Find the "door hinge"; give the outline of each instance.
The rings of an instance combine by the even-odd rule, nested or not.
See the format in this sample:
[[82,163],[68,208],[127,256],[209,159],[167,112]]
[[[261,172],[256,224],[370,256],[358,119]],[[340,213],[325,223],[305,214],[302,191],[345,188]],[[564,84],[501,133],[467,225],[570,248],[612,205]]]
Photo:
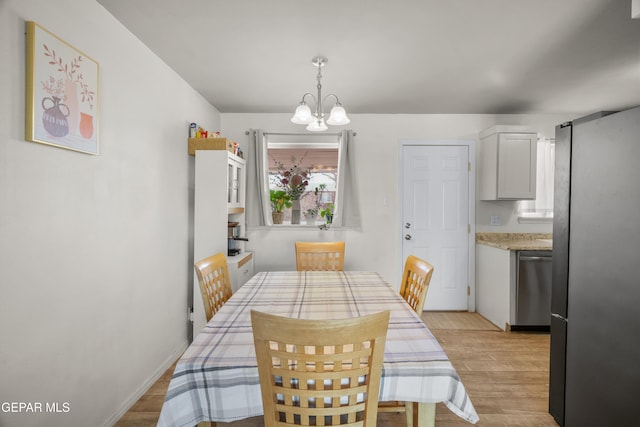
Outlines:
[[468,162],[468,170],[470,173],[471,169],[471,164],[472,163]]
[[192,323],[194,322],[194,312],[193,307],[188,307],[188,321]]
[[470,296],[470,286],[468,286],[467,289],[467,295]]
[[471,227],[469,222],[468,227],[468,234],[472,233],[471,232]]

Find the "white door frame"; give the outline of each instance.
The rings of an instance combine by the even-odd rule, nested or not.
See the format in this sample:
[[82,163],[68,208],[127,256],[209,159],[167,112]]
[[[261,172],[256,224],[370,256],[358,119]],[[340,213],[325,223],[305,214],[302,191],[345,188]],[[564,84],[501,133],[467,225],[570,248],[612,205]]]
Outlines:
[[[475,311],[475,236],[476,182],[476,140],[437,140],[415,139],[399,139],[398,171],[403,171],[403,150],[405,146],[464,146],[468,147],[470,168],[468,198],[470,231],[468,234],[468,248],[469,252],[468,261],[468,284],[470,288],[468,302],[468,310],[472,312]],[[403,199],[404,178],[402,173],[399,173],[398,190],[399,199],[397,216],[398,220],[397,228],[398,250],[398,261],[399,271],[395,276],[402,277],[404,267],[403,250],[403,218],[402,213],[404,200]]]

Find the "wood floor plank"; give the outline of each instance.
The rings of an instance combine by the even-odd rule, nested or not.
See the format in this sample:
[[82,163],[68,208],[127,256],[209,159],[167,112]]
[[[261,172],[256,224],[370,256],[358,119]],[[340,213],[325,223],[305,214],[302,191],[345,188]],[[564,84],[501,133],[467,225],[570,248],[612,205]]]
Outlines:
[[441,329],[454,330],[458,329],[463,330],[488,330],[492,331],[499,330],[498,328],[486,319],[476,313],[460,312],[441,312],[423,312],[422,318],[426,325],[431,329]]
[[[558,427],[548,412],[549,333],[504,332],[476,313],[460,312],[426,312],[421,316],[447,354],[460,376],[480,418],[476,425],[482,427]],[[149,390],[117,423],[117,427],[150,427],[156,425],[166,392],[174,367],[171,367]],[[436,404],[436,427],[458,427],[471,425],[454,414],[443,404]],[[378,416],[378,427],[401,427],[405,425],[404,414],[384,413]],[[263,427],[262,416],[230,423],[217,423],[217,427]]]

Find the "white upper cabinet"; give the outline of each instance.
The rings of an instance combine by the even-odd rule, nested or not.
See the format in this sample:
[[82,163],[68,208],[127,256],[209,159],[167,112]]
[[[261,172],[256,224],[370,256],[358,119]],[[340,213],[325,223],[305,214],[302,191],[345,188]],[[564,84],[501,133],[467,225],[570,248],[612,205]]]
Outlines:
[[537,133],[522,127],[512,126],[494,126],[480,133],[480,163],[479,167],[480,187],[481,200],[535,200],[536,187]]

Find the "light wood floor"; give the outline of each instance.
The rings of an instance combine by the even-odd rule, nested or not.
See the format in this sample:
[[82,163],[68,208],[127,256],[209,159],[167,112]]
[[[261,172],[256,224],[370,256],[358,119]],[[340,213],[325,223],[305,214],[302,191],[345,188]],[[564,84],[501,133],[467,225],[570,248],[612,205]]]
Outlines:
[[[476,313],[456,312],[425,312],[422,318],[440,343],[460,376],[480,418],[476,426],[487,427],[516,426],[521,427],[557,427],[556,423],[548,413],[548,390],[549,334],[516,332],[503,332]],[[117,423],[117,427],[144,427],[156,425],[173,369],[172,367],[150,389]],[[443,404],[436,404],[436,427],[470,426],[471,425],[455,415]],[[379,414],[378,427],[403,427],[405,423],[403,414]],[[217,423],[217,427],[263,427],[261,416],[231,423]]]

